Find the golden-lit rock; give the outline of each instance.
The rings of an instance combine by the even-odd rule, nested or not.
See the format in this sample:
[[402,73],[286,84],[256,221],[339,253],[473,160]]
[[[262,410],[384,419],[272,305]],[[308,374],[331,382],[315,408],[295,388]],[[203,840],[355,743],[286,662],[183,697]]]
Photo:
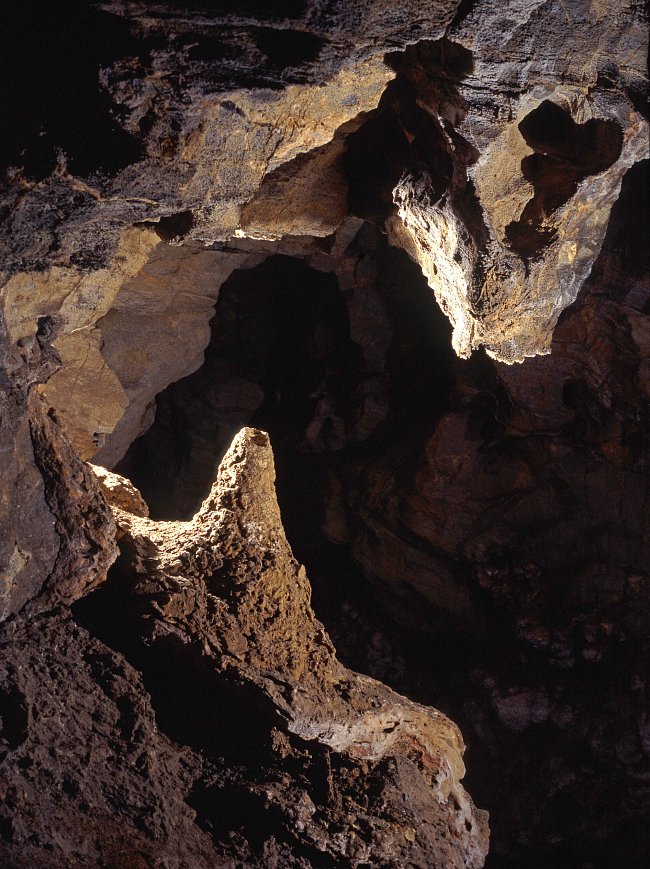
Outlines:
[[[209,496],[191,522],[155,522],[123,510],[123,500],[110,497],[122,538],[127,570],[133,578],[135,600],[152,642],[170,639],[201,651],[204,664],[233,684],[270,702],[286,729],[306,740],[315,740],[340,753],[376,764],[384,758],[408,757],[416,765],[430,792],[428,811],[436,813],[440,839],[426,858],[438,866],[482,866],[487,849],[486,814],[476,809],[460,782],[464,774],[462,737],[457,727],[440,712],[405,699],[373,679],[351,672],[337,661],[332,643],[310,607],[311,590],[303,567],[295,561],[284,533],[274,488],[275,470],[268,435],[258,430],[245,428],[235,438],[222,463]],[[418,860],[418,845],[405,834],[400,844],[393,844],[395,860]]]

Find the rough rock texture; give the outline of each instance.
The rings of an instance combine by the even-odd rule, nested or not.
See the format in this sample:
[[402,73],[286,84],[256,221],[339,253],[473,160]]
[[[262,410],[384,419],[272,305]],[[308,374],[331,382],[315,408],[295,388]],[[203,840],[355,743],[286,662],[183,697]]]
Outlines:
[[648,24],[638,9],[617,3],[513,2],[475,5],[433,53],[425,44],[393,61],[415,88],[417,103],[448,138],[446,168],[421,162],[401,179],[393,194],[399,211],[390,223],[392,238],[416,257],[454,327],[453,344],[461,356],[483,345],[494,358],[509,362],[548,352],[553,329],[562,310],[574,301],[597,256],[625,170],[648,154],[648,128],[642,113]]
[[42,585],[45,578],[53,566],[59,541],[53,527],[53,518],[45,499],[44,482],[36,464],[30,430],[29,407],[29,392],[31,385],[45,379],[56,367],[55,355],[44,350],[44,339],[25,342],[25,346],[14,349],[6,339],[4,321],[0,315],[0,362],[1,366],[0,417],[2,472],[0,479],[0,520],[2,531],[0,538],[0,589],[3,617],[19,609]]
[[[639,4],[536,2],[424,3],[319,4],[246,4],[240,14],[221,5],[116,1],[97,4],[64,3],[56,15],[29,4],[6,23],[14,37],[6,53],[7,68],[21,83],[7,98],[6,116],[19,115],[1,156],[7,170],[3,193],[1,303],[13,342],[35,335],[38,316],[56,315],[62,326],[56,345],[64,364],[48,386],[48,397],[64,416],[81,455],[113,465],[151,421],[155,392],[197,367],[208,337],[205,316],[236,257],[215,259],[195,248],[168,251],[157,240],[237,247],[241,238],[328,237],[351,211],[368,211],[359,188],[382,187],[382,206],[373,216],[420,265],[454,328],[453,345],[462,356],[483,345],[493,357],[511,362],[548,351],[557,316],[574,300],[597,255],[624,171],[647,153],[647,124],[643,117],[646,23]],[[35,58],[42,54],[47,76],[63,85],[38,90],[24,58],[13,53],[23,31],[34,35]],[[133,314],[150,335],[151,354],[132,367],[124,362],[134,335],[118,317]],[[383,118],[360,163],[349,162],[349,142],[373,113]],[[170,300],[163,288],[178,268],[185,292]],[[49,48],[51,31],[72,42],[65,57]],[[176,343],[175,363],[162,364],[155,346]]]
[[[649,229],[648,161],[628,171],[600,254],[581,299],[561,316],[551,355],[516,366],[499,365],[482,355],[459,361],[451,351],[449,331],[416,268],[368,225],[362,225],[335,269],[338,286],[296,259],[273,257],[253,269],[235,273],[221,291],[204,368],[159,396],[157,422],[129,452],[123,467],[144,488],[156,517],[190,516],[207,492],[213,470],[235,427],[251,420],[268,427],[278,456],[281,504],[288,535],[316,586],[316,607],[345,662],[452,716],[468,738],[470,791],[491,809],[493,865],[637,865],[648,849],[647,826],[639,821],[647,811],[646,659],[649,623],[647,490]],[[380,420],[374,430],[359,421]]]
[[[286,542],[275,497],[272,454],[267,435],[247,428],[234,440],[209,498],[191,523],[156,523],[122,509],[137,503],[137,493],[113,474],[103,483],[122,531],[121,589],[115,576],[104,588],[110,597],[88,598],[75,609],[76,619],[107,635],[137,662],[159,711],[156,719],[141,675],[117,652],[76,624],[66,607],[12,619],[1,628],[0,707],[0,789],[2,794],[0,854],[8,867],[80,865],[188,867],[222,865],[269,866],[345,865],[482,867],[487,849],[486,814],[475,808],[459,781],[463,774],[461,733],[444,715],[400,697],[376,681],[351,672],[337,662],[331,642],[310,609],[308,581]],[[158,730],[171,730],[175,742]],[[179,713],[179,700],[189,708]]]
[[165,864],[176,867],[204,867],[229,864],[215,859],[209,836],[195,826],[193,809],[184,801],[200,769],[200,760],[189,751],[180,749],[159,733],[151,705],[137,672],[119,655],[80,628],[64,610],[28,621],[20,618],[2,630],[2,662],[0,669],[2,728],[0,735],[0,789],[2,793],[0,856],[5,867],[118,866],[148,866]]
[[0,619],[18,611],[38,594],[40,607],[71,602],[103,581],[117,554],[114,521],[93,477],[57,424],[56,415],[36,393],[34,387],[55,371],[58,361],[47,340],[51,337],[50,324],[44,317],[35,340],[22,340],[17,353],[12,353],[10,342],[5,343],[0,373],[3,388],[0,394],[0,426],[3,435],[0,516],[2,539],[0,546]]
[[[191,523],[154,522],[115,510],[124,538],[125,559],[136,578],[133,595],[151,641],[172,643],[201,659],[203,667],[222,675],[228,683],[252,694],[258,702],[268,706],[288,730],[306,740],[315,740],[341,754],[375,764],[388,758],[414,765],[430,789],[420,834],[411,832],[412,815],[406,829],[380,828],[370,837],[355,833],[351,823],[325,850],[350,859],[353,866],[360,862],[389,865],[482,866],[488,844],[485,814],[475,810],[459,781],[464,774],[462,736],[451,722],[433,710],[416,705],[370,679],[351,672],[338,663],[331,641],[309,607],[310,589],[304,570],[293,558],[284,534],[275,494],[273,458],[267,434],[253,429],[241,430],[221,463],[216,483]],[[418,785],[419,800],[427,792]]]
[[[468,736],[472,793],[492,811],[493,866],[642,866],[650,850],[643,815],[647,811],[648,429],[647,8],[634,0],[476,0],[209,2],[205,0],[64,0],[50,7],[28,0],[0,11],[0,117],[0,614],[6,658],[0,709],[6,799],[0,833],[8,865],[159,865],[312,865],[480,862],[484,845],[478,816],[463,827],[464,792],[447,795],[443,772],[458,779],[457,747],[429,762],[425,743],[457,730],[424,706],[445,709]],[[236,523],[257,510],[255,499],[227,520],[224,488],[189,525],[154,523],[131,485],[100,471],[101,484],[80,458],[125,471],[141,486],[155,518],[191,518],[206,495],[231,436],[245,423],[269,430],[279,463],[278,489],[288,537],[315,583],[316,601],[346,665],[381,679],[424,704],[419,707],[339,665],[307,602],[306,579],[296,572],[274,508],[266,515],[282,553],[283,571],[255,558]],[[373,697],[410,722],[379,734]],[[116,527],[105,496],[140,515]],[[123,763],[149,744],[161,767]],[[233,553],[230,564],[204,542],[211,532]],[[88,744],[105,760],[83,771]],[[120,534],[126,551],[106,583]],[[359,733],[370,742],[370,757],[357,757]],[[196,550],[214,569],[209,578],[193,557]],[[297,592],[289,604],[280,574]]]
[[129,480],[119,475],[111,472],[100,466],[90,465],[102,491],[109,504],[137,516],[148,517],[149,513],[148,506],[140,493]]

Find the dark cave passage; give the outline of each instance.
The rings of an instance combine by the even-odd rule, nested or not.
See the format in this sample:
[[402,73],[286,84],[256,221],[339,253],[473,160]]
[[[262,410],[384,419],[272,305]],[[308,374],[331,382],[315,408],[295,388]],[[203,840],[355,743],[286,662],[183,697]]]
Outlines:
[[[151,429],[133,445],[119,467],[143,492],[154,518],[190,518],[208,492],[220,460],[237,430],[249,423],[279,433],[297,449],[323,450],[335,445],[347,397],[359,372],[359,349],[350,339],[345,304],[335,276],[315,271],[300,261],[275,255],[254,269],[237,272],[223,285],[212,324],[212,338],[201,370],[168,388],[157,400],[157,419]],[[309,427],[319,409],[323,425]]]
[[[366,224],[346,252],[359,286],[342,292],[337,275],[317,272],[305,262],[276,255],[255,268],[236,272],[222,288],[204,368],[159,395],[156,423],[130,450],[120,470],[134,479],[158,516],[190,516],[211,484],[219,460],[237,427],[250,423],[270,431],[276,460],[278,497],[288,538],[312,582],[314,606],[347,666],[380,679],[411,698],[439,708],[459,724],[468,744],[466,784],[478,804],[492,812],[491,867],[566,867],[634,865],[645,838],[635,807],[642,774],[634,695],[614,688],[634,681],[641,653],[643,616],[622,615],[637,585],[628,586],[624,571],[645,559],[629,536],[629,521],[608,495],[622,475],[638,521],[643,516],[641,428],[630,412],[636,373],[629,359],[609,404],[590,383],[592,362],[582,337],[588,317],[607,317],[610,331],[598,354],[624,345],[628,320],[591,288],[612,283],[612,297],[643,310],[645,264],[624,286],[619,279],[630,250],[642,251],[646,221],[624,229],[628,203],[638,202],[642,168],[629,173],[583,303],[573,307],[561,318],[553,368],[544,357],[513,368],[495,364],[482,353],[461,361],[451,353],[448,325],[418,269],[403,253],[387,247],[379,231]],[[444,584],[437,604],[417,582],[442,582],[463,591],[485,620],[482,629],[450,610]],[[397,532],[405,562],[392,562],[381,546]],[[616,732],[609,728],[607,706],[613,691],[618,697]],[[574,389],[576,353],[583,359],[583,386]],[[624,430],[620,453],[611,454],[611,431]],[[453,536],[472,513],[473,530],[453,543]],[[456,476],[438,507],[449,467]],[[417,516],[428,510],[434,518],[429,525],[418,524]],[[545,393],[531,394],[530,382],[542,382]]]
[[[67,0],[5,2],[0,10],[0,221],[6,253],[0,301],[0,528],[0,867],[315,869],[435,867],[478,865],[486,853],[482,809],[490,812],[487,869],[645,869],[650,856],[650,205],[650,171],[642,118],[648,119],[645,3],[587,2],[336,3],[329,0]],[[468,309],[467,360],[453,354],[450,324],[434,299],[448,310]],[[434,710],[448,716],[463,735],[469,812],[459,799],[456,744]],[[269,433],[238,438],[212,500],[195,524],[185,525],[208,495],[225,452],[244,425]],[[113,466],[142,492],[154,522],[148,523],[128,486],[91,464]]]
[[[117,468],[142,491],[154,519],[190,518],[208,492],[220,460],[235,433],[245,424],[268,430],[276,453],[279,495],[284,514],[292,509],[283,503],[283,490],[299,484],[306,501],[313,499],[315,479],[317,498],[322,500],[323,477],[329,465],[345,463],[347,455],[362,455],[397,437],[404,438],[403,426],[407,424],[413,438],[426,421],[440,412],[449,392],[452,354],[449,344],[449,327],[418,268],[402,252],[388,248],[378,232],[367,225],[353,243],[348,257],[371,275],[365,286],[342,293],[335,274],[316,271],[301,260],[275,255],[254,268],[236,271],[222,286],[211,327],[212,337],[200,370],[167,388],[157,399],[156,419],[150,430],[135,442]],[[374,322],[362,323],[360,305],[366,303],[375,307]],[[300,491],[295,491],[293,511],[301,516]]]

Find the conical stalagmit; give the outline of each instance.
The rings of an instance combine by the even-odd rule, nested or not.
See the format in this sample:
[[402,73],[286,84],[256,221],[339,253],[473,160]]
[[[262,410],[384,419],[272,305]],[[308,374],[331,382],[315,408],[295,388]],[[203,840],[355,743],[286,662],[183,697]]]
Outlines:
[[[285,536],[274,487],[275,477],[273,455],[267,433],[246,427],[237,434],[222,461],[210,493],[191,522],[156,522],[129,514],[116,497],[115,516],[123,537],[122,569],[133,577],[133,596],[152,642],[173,640],[182,649],[192,649],[202,665],[252,696],[260,695],[285,729],[308,741],[315,740],[339,753],[368,762],[369,771],[390,758],[397,762],[407,759],[426,787],[428,797],[418,824],[435,823],[440,841],[426,859],[436,866],[483,866],[488,841],[486,813],[476,809],[460,782],[465,772],[462,757],[465,748],[459,729],[443,714],[405,699],[373,679],[355,674],[338,663],[332,643],[310,607],[310,586],[304,568],[296,562]],[[404,829],[391,859],[415,862],[426,858],[421,843],[410,842]],[[373,862],[386,859],[387,838],[381,837],[381,844],[368,845]]]

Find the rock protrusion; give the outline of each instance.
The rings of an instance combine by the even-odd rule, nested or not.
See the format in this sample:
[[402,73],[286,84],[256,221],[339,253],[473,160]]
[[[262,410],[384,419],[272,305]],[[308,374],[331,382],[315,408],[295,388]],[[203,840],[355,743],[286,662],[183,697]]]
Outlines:
[[[150,642],[165,640],[194,651],[201,664],[227,684],[238,687],[268,709],[284,729],[308,741],[314,740],[341,754],[377,765],[386,758],[407,759],[414,764],[429,793],[427,811],[435,813],[440,838],[427,866],[482,866],[487,849],[487,821],[485,813],[476,809],[459,781],[464,774],[462,737],[457,727],[441,713],[403,698],[375,680],[351,672],[337,661],[332,643],[310,607],[310,587],[303,567],[296,562],[286,539],[275,494],[273,456],[267,434],[247,427],[237,435],[221,464],[211,492],[191,522],[155,522],[115,507],[114,512],[124,538],[122,568],[133,576],[133,596]],[[405,835],[402,854],[405,861],[423,858],[418,846]],[[374,859],[383,859],[379,849]]]

